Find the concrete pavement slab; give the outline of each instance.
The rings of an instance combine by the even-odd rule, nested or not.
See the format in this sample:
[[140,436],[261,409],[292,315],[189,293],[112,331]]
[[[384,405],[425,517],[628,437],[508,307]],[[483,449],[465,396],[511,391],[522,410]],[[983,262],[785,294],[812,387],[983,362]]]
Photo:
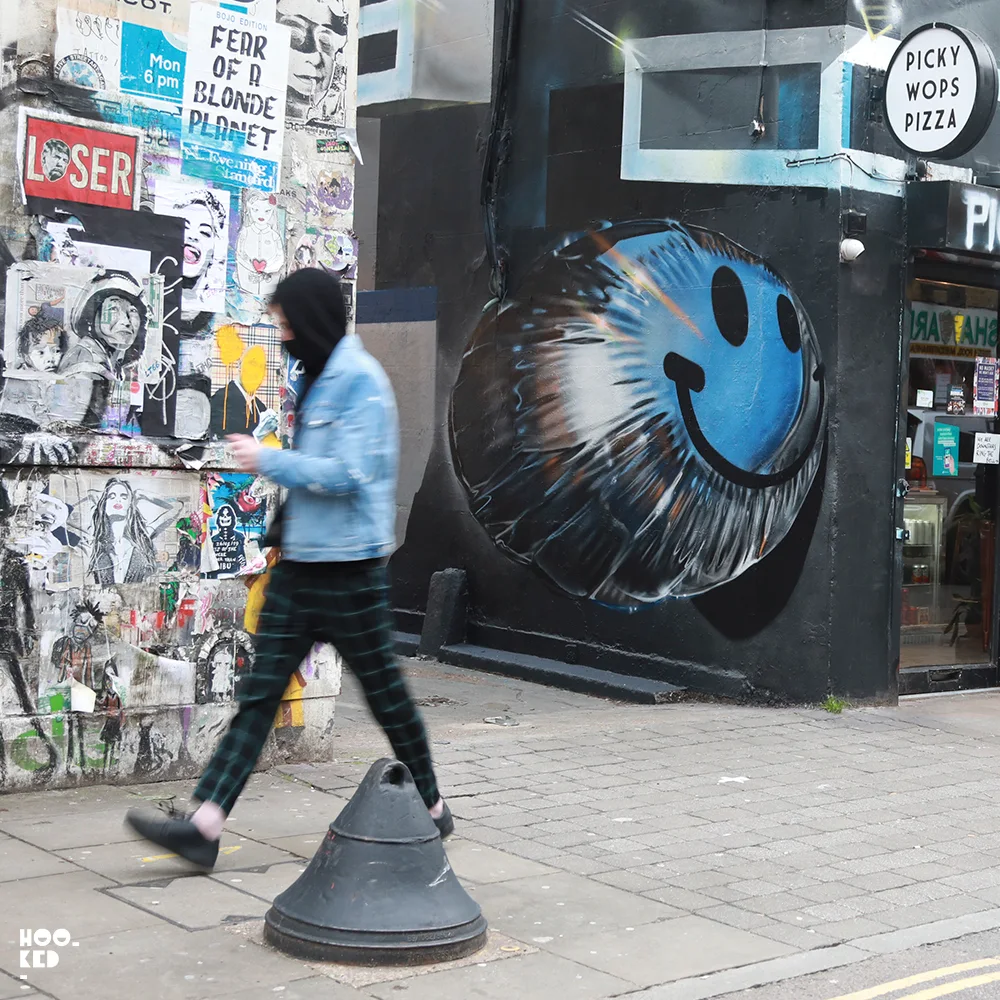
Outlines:
[[796,948],[698,916],[686,917],[602,932],[558,937],[549,946],[549,950],[585,965],[599,969],[643,987],[685,978],[704,975],[725,969],[795,954]]
[[347,800],[312,788],[287,778],[267,781],[257,777],[240,798],[227,820],[226,829],[231,832],[261,840],[319,832],[325,833],[331,823],[347,804]]
[[[288,985],[296,980],[312,976],[311,970],[298,961],[271,953],[255,954],[252,962],[247,961],[247,945],[219,928],[194,933],[162,922],[159,926],[91,938],[67,955],[54,969],[30,969],[28,984],[57,1000],[134,1000],[138,994],[157,1000],[205,1000],[252,987]],[[0,966],[7,972],[16,974],[16,954],[5,950],[0,959]]]
[[661,904],[575,875],[558,873],[553,875],[536,876],[486,885],[467,885],[467,889],[488,915],[494,928],[527,943],[546,944],[560,935],[569,935],[590,931],[611,931],[620,927],[645,923],[676,915],[677,911]]
[[[391,982],[398,985],[401,981],[419,976],[427,976],[473,966],[482,967],[492,962],[515,959],[537,953],[539,949],[490,929],[484,946],[474,954],[455,961],[429,964],[367,966],[317,962],[308,963],[313,970],[333,981],[362,991],[378,984]],[[251,921],[232,925],[226,929],[252,945],[251,956],[254,948],[274,953],[278,953],[264,938],[264,921]]]
[[77,940],[156,924],[159,920],[107,895],[100,890],[114,887],[114,883],[90,871],[73,870],[64,873],[31,879],[29,883],[13,881],[0,883],[0,914],[4,914],[0,939],[13,946],[20,928],[65,928]]
[[[628,1000],[713,1000],[720,997],[745,996],[749,993],[774,1000],[774,990],[777,984],[828,970],[836,970],[867,959],[867,953],[857,948],[842,945],[812,952],[802,953],[707,975],[654,986],[632,994]],[[801,994],[790,994],[787,1000],[802,1000]],[[822,976],[816,975],[814,981],[821,982]],[[763,987],[761,993],[757,994],[757,987]]]
[[20,1000],[20,998],[34,998],[40,995],[32,990],[19,980],[11,977],[4,973],[0,972],[0,1000]]
[[445,850],[454,871],[460,879],[479,884],[490,884],[528,877],[555,874],[556,870],[543,864],[514,855],[468,840],[457,837],[446,841]]
[[251,919],[262,916],[269,906],[270,902],[213,878],[179,877],[165,884],[137,886],[126,886],[110,889],[108,894],[145,912],[190,930],[205,930],[221,924]]
[[289,887],[305,870],[306,866],[303,860],[297,859],[291,862],[285,862],[250,871],[237,871],[215,872],[210,877],[219,883],[252,895],[270,904],[277,895]]
[[258,986],[221,996],[218,1000],[363,1000],[371,995],[348,986],[332,982],[328,977],[320,976],[312,978],[295,981],[287,985],[281,984],[274,986]]
[[22,822],[47,816],[66,817],[79,812],[90,812],[127,807],[126,804],[136,804],[135,786],[88,786],[80,789],[45,791],[43,795],[36,792],[21,792],[4,794],[0,799],[0,829],[5,821],[15,821]]
[[[96,872],[121,884],[131,884],[190,874],[193,870],[186,862],[145,841],[134,841],[124,844],[115,844],[58,852],[56,857],[71,861],[77,866]],[[248,838],[227,834],[223,835],[219,857],[215,868],[216,872],[252,868],[296,859],[294,855]]]
[[[458,836],[446,846],[458,875],[481,904],[492,926],[542,954],[511,958],[509,965],[546,957],[569,963],[566,943],[590,938],[625,949],[641,928],[696,918],[711,921],[722,937],[748,935],[803,953],[649,988],[672,998],[717,995],[727,982],[757,985],[783,978],[797,957],[826,969],[832,955],[856,955],[862,933],[865,953],[886,952],[998,925],[1000,853],[1000,738],[977,728],[963,733],[960,712],[953,713],[946,731],[907,721],[908,709],[846,712],[837,719],[815,711],[687,704],[641,708],[582,698],[588,708],[551,698],[518,681],[498,691],[429,663],[409,666],[426,702],[439,777],[459,821]],[[39,898],[62,894],[80,926],[114,927],[124,912],[180,932],[142,893],[184,882],[181,919],[195,921],[202,888],[205,920],[240,916],[217,902],[237,895],[262,906],[292,882],[373,760],[389,751],[358,693],[349,689],[334,735],[336,760],[255,776],[233,817],[218,869],[210,879],[176,879],[187,867],[127,838],[119,823],[127,806],[174,796],[186,803],[191,783],[0,796],[0,851],[16,832],[14,853],[0,860],[0,915],[5,887],[53,883]],[[485,701],[502,705],[523,724],[510,728],[483,725]],[[238,981],[223,992],[263,990],[280,996],[290,984],[266,975],[257,985]],[[102,892],[102,877],[131,886],[147,910]],[[628,969],[645,982],[661,973],[656,954],[644,955]],[[150,996],[161,996],[158,979],[143,976],[146,962],[133,977]],[[26,879],[21,869],[70,862],[65,870]],[[109,908],[87,925],[87,899],[100,898]],[[528,979],[516,994],[530,1000],[550,997]],[[576,881],[556,899],[551,894],[560,879]],[[470,977],[465,990],[472,996],[480,984]],[[82,887],[71,892],[70,873]]]
[[630,982],[550,954],[542,952],[510,960],[492,963],[475,964],[461,968],[368,987],[366,991],[379,1000],[441,1000],[445,998],[474,997],[478,1000],[509,1000],[513,997],[558,998],[562,1000],[595,1000],[628,992],[632,986]]
[[0,883],[30,879],[79,869],[74,864],[13,837],[0,837]]
[[318,849],[328,831],[324,830],[319,832],[274,838],[266,838],[263,842],[277,849],[302,858],[312,858]]
[[328,763],[281,765],[277,771],[323,791],[336,792],[348,798],[352,795],[369,765],[369,761],[345,761],[338,760]]
[[139,839],[135,832],[123,825],[125,807],[112,806],[98,811],[76,811],[68,816],[48,815],[21,821],[4,821],[4,817],[0,815],[0,830],[47,851],[63,850],[114,843],[122,843]]
[[[762,1000],[829,1000],[834,997],[868,996],[890,1000],[918,996],[931,998],[953,996],[960,1000],[994,1000],[1000,991],[1000,983],[994,981],[978,988],[968,986],[971,979],[1000,972],[1000,932],[987,932],[929,946],[916,946],[875,957],[827,966],[826,971],[769,982],[761,989],[748,993],[734,982],[730,988],[704,995],[732,1000],[758,997]],[[689,1000],[688,996],[674,998],[668,992],[653,989],[634,1000]],[[722,987],[721,977],[714,977],[713,987]]]

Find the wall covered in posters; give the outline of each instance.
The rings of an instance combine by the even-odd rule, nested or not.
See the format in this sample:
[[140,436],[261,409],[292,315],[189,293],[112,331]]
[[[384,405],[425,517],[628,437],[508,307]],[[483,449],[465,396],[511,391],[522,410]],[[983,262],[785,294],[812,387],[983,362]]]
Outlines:
[[[195,773],[225,727],[241,682],[254,661],[254,635],[275,554],[263,541],[281,496],[262,479],[232,471],[224,436],[250,432],[268,447],[290,444],[298,373],[287,365],[266,301],[281,277],[297,266],[326,266],[345,277],[353,311],[353,178],[358,4],[332,0],[171,0],[148,6],[113,0],[50,0],[51,37],[26,28],[5,56],[5,73],[51,69],[0,108],[0,167],[0,375],[0,788],[178,777]],[[340,663],[333,651],[317,647],[293,677],[278,719],[269,759],[321,755],[339,689]]]
[[[984,3],[867,4],[858,2],[739,5],[720,0],[565,4],[543,0],[520,7],[514,57],[494,80],[494,104],[361,109],[380,116],[375,287],[358,307],[405,319],[419,288],[436,289],[436,392],[430,451],[394,567],[398,619],[409,634],[420,633],[432,573],[456,566],[469,576],[465,644],[448,655],[468,664],[484,646],[493,657],[533,655],[657,679],[736,697],[820,699],[829,691],[872,698],[895,694],[892,573],[898,352],[905,330],[899,273],[906,255],[904,209],[906,158],[872,110],[879,74],[909,26],[949,14],[996,43]],[[838,260],[846,209],[866,219],[865,255],[849,267]],[[973,160],[928,164],[928,177],[969,181]],[[976,153],[981,163],[1000,161],[996,125]],[[374,71],[373,45],[362,49],[361,74]],[[496,4],[497,32],[513,5]],[[425,164],[413,161],[416,147],[434,151]],[[979,337],[975,316],[960,338]]]

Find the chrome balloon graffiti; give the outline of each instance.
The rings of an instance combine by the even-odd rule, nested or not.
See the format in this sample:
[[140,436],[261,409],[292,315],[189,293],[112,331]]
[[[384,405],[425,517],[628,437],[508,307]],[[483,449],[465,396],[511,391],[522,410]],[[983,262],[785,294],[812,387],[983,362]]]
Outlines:
[[533,568],[566,593],[621,609],[636,609],[673,597],[692,597],[731,581],[773,551],[793,524],[817,476],[825,439],[827,412],[824,370],[813,326],[793,289],[768,263],[722,235],[670,221],[646,220],[614,225],[575,237],[537,263],[503,307],[484,316],[466,351],[450,406],[452,454],[474,516],[504,553]]

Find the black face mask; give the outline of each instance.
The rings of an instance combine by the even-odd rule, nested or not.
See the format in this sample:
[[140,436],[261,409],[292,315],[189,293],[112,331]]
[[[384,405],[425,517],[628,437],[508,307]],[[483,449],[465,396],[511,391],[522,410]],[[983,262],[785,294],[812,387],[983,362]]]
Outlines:
[[294,360],[303,361],[302,355],[298,341],[294,339],[283,341],[282,346],[289,356]]
[[346,305],[340,281],[331,273],[315,268],[307,268],[293,273],[279,283],[272,297],[272,304],[281,307],[294,338],[283,345],[291,357],[301,362],[308,377],[315,378],[320,375],[335,347],[345,335],[347,322]]

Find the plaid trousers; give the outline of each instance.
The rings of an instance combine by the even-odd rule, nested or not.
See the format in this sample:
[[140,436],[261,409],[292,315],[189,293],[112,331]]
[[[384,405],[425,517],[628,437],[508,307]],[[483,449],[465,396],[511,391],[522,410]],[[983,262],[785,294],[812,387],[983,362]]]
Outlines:
[[259,620],[254,667],[237,697],[239,710],[197,785],[193,798],[202,802],[213,802],[229,813],[254,769],[267,738],[290,678],[316,642],[332,644],[358,678],[374,716],[383,728],[398,759],[408,767],[424,802],[431,807],[439,797],[425,728],[394,657],[388,574],[384,565],[314,564],[281,561],[274,567]]

